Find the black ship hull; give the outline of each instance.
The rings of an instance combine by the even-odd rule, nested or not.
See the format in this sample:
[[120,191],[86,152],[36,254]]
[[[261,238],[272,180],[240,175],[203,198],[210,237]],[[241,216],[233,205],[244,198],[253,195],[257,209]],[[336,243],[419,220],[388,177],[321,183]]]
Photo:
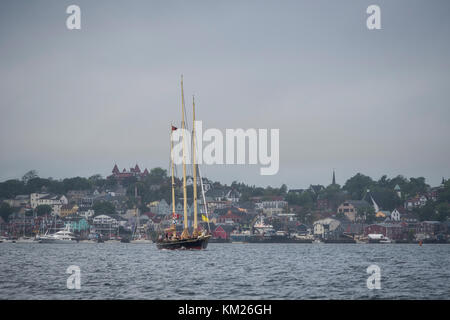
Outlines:
[[208,242],[210,237],[206,236],[208,237],[195,238],[180,240],[165,240],[157,241],[156,244],[158,249],[175,250],[202,250],[207,248]]

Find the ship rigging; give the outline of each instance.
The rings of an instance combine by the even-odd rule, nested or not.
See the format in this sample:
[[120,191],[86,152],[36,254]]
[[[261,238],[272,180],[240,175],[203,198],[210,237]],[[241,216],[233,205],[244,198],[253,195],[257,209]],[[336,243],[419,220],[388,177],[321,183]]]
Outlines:
[[199,250],[207,248],[208,242],[211,236],[209,230],[209,220],[204,190],[201,176],[200,174],[201,190],[203,198],[203,203],[205,207],[206,220],[208,223],[208,231],[205,230],[199,231],[198,222],[197,176],[201,173],[196,163],[196,143],[195,139],[196,135],[195,128],[195,101],[193,97],[193,111],[192,152],[193,189],[193,200],[194,214],[192,235],[189,231],[187,203],[186,165],[186,155],[185,132],[186,127],[185,120],[185,105],[183,83],[183,77],[181,77],[182,120],[181,124],[182,132],[182,151],[183,160],[182,164],[183,172],[183,209],[184,217],[183,230],[180,236],[177,235],[176,226],[178,215],[176,212],[175,199],[175,180],[174,173],[175,169],[173,153],[173,132],[179,129],[171,125],[170,131],[170,142],[171,168],[172,222],[170,227],[164,231],[164,235],[159,237],[156,243],[158,249],[168,249],[172,250],[187,249],[195,249]]

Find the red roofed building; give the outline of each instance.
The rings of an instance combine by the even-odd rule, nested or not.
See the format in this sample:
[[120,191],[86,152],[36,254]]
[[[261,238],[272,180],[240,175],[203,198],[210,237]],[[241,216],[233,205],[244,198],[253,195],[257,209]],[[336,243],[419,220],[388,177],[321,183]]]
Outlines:
[[230,209],[227,213],[227,214],[220,216],[217,219],[217,223],[238,223],[241,221],[242,217],[236,214],[232,213],[232,212]]
[[137,163],[134,168],[130,168],[129,172],[124,168],[121,173],[120,171],[116,163],[113,168],[112,173],[113,174],[108,177],[113,177],[118,180],[122,180],[131,177],[142,178],[148,175],[149,173],[148,169],[146,167],[143,173],[140,169]]
[[140,174],[141,172],[140,168],[139,167],[137,163],[135,167],[136,168],[130,168],[130,172],[137,173],[135,174]]
[[392,240],[400,240],[405,239],[407,235],[406,236],[407,229],[404,227],[407,225],[399,223],[395,224],[380,223],[378,224],[374,224],[368,225],[364,227],[364,235],[368,237],[368,234],[382,234]]
[[220,226],[218,226],[213,232],[212,237],[218,239],[228,239],[228,235],[224,229]]

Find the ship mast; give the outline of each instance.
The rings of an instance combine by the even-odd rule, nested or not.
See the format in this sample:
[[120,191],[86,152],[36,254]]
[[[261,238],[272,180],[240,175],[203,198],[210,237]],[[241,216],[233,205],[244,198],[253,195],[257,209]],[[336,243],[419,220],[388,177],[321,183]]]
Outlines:
[[201,190],[203,200],[205,215],[206,213],[206,219],[208,227],[208,231],[210,234],[210,227],[209,220],[208,211],[205,194],[203,183],[203,180],[201,172],[200,167],[198,167],[199,172],[199,176],[200,180]]
[[192,237],[198,237],[198,222],[197,217],[198,213],[197,202],[197,179],[196,158],[196,148],[195,139],[196,135],[195,128],[195,101],[193,96],[193,128],[192,141],[193,163],[193,193],[194,215],[194,224]]
[[174,170],[173,151],[173,140],[172,140],[174,128],[175,127],[171,126],[170,141],[171,139],[171,174],[172,194],[172,204],[173,220],[171,228],[172,234],[173,232],[173,237],[176,237],[176,214],[175,195],[175,189]]
[[181,236],[181,239],[184,239],[189,238],[188,222],[187,203],[187,199],[186,176],[186,162],[185,139],[185,104],[184,100],[183,81],[183,76],[181,76],[181,84],[182,106],[182,130],[183,164],[183,196],[184,218],[184,229]]

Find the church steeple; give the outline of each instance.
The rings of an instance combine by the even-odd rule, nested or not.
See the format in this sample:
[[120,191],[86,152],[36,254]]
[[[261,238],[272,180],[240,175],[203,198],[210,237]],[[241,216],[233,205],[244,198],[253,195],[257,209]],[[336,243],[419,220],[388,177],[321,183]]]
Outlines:
[[336,185],[335,172],[334,168],[333,170],[332,183],[332,185]]

